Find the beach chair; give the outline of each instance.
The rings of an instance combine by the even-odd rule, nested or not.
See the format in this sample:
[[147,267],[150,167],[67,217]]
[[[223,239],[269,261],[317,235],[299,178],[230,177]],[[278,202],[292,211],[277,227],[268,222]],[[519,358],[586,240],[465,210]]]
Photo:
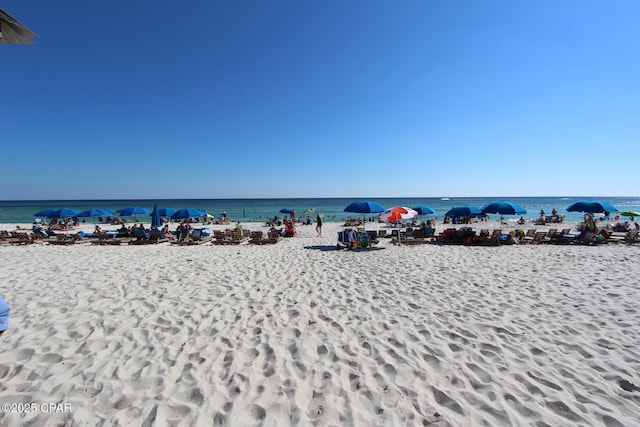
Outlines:
[[4,239],[11,244],[16,245],[25,245],[34,243],[34,240],[28,233],[24,232],[12,232],[10,236],[10,237]]
[[639,234],[639,230],[635,229],[627,232],[624,239],[625,243],[636,243],[640,242]]
[[252,244],[263,244],[263,232],[261,231],[251,231],[250,236],[249,243]]
[[523,237],[520,238],[520,243],[525,244],[531,244],[534,239],[534,238],[536,231],[535,229],[528,229]]
[[533,238],[530,243],[535,244],[539,244],[546,243],[546,239],[547,233],[546,231],[536,231],[534,234]]
[[275,244],[282,240],[281,236],[278,232],[274,231],[269,231],[267,237],[268,235],[267,239],[264,239],[263,243],[266,244]]

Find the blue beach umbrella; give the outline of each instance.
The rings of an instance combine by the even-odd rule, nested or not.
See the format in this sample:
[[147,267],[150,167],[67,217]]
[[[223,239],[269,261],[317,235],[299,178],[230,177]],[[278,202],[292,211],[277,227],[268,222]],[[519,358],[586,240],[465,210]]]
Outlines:
[[436,211],[429,207],[425,206],[417,206],[412,209],[418,212],[418,215],[432,215],[436,214]]
[[345,212],[358,213],[363,213],[363,221],[364,223],[366,213],[380,213],[385,211],[385,208],[381,205],[375,202],[369,201],[360,201],[349,204],[344,210]]
[[157,230],[163,223],[160,213],[156,205],[154,203],[154,208],[152,212],[151,213],[151,228]]
[[177,211],[171,215],[172,220],[173,219],[183,219],[195,217],[200,217],[204,215],[206,213],[202,211],[202,210],[194,208],[184,208]]
[[134,206],[130,206],[130,207],[123,208],[116,211],[117,212],[122,216],[147,215],[150,215],[151,211],[145,208],[138,207]]
[[47,209],[38,212],[33,215],[36,217],[47,217],[52,214],[55,210],[53,209]]
[[47,218],[57,218],[70,217],[77,216],[78,212],[77,210],[68,208],[62,208],[64,209],[60,209],[52,211],[48,216],[47,214]]
[[278,212],[286,214],[290,214],[293,210],[294,209],[288,208],[283,208]]
[[486,205],[480,210],[484,214],[489,214],[512,215],[521,215],[526,214],[526,210],[520,206],[518,204],[506,201],[502,201],[498,202],[493,202]]
[[457,206],[459,207],[454,207],[448,211],[444,214],[446,217],[455,218],[467,218],[479,216],[483,215],[481,210],[479,208],[472,206]]
[[176,211],[176,209],[175,209],[167,207],[163,208],[159,208],[157,209],[161,217],[169,217],[175,213]]
[[349,204],[344,210],[345,212],[360,213],[366,214],[367,213],[380,213],[385,211],[385,208],[381,205],[375,202],[369,201],[360,201]]
[[484,214],[499,214],[501,223],[503,220],[503,215],[522,215],[526,214],[526,210],[520,206],[518,204],[506,201],[502,201],[498,202],[493,202],[486,205],[480,210]]
[[107,215],[112,215],[114,212],[108,209],[105,209],[93,208],[80,212],[75,216],[82,217],[100,216]]
[[572,212],[597,213],[612,212],[618,212],[618,209],[608,203],[594,200],[581,200],[572,204],[566,208],[567,211]]

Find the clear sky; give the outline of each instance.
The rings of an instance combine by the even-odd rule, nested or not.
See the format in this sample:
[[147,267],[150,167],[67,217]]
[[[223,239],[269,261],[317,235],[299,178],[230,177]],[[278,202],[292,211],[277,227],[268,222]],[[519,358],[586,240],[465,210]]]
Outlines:
[[301,0],[80,1],[5,0],[0,6],[41,37],[32,45],[0,45],[2,87],[0,106],[0,199],[349,197],[532,196],[639,196],[636,173],[640,159],[640,3],[636,0],[449,1]]

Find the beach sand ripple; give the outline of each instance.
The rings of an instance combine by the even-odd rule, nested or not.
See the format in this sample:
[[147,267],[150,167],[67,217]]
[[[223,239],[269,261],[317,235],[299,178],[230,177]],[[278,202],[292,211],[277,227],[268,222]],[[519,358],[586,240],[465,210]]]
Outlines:
[[364,425],[512,426],[632,426],[640,420],[640,324],[640,286],[638,261],[640,247],[621,245],[577,247],[539,245],[502,247],[396,246],[384,239],[378,251],[332,251],[338,225],[327,224],[324,238],[316,238],[312,227],[301,229],[301,236],[273,245],[176,247],[172,245],[140,246],[0,247],[2,291],[12,308],[11,327],[0,339],[3,348],[0,363],[0,402],[66,402],[73,408],[67,413],[0,414],[1,425],[81,425],[264,426],[303,425],[334,426]]

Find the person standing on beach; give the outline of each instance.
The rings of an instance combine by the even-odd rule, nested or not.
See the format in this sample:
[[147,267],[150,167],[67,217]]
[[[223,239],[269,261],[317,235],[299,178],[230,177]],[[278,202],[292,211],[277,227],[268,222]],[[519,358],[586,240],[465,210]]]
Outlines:
[[318,213],[317,212],[316,221],[316,227],[317,237],[320,237],[322,232],[322,218],[320,214]]

